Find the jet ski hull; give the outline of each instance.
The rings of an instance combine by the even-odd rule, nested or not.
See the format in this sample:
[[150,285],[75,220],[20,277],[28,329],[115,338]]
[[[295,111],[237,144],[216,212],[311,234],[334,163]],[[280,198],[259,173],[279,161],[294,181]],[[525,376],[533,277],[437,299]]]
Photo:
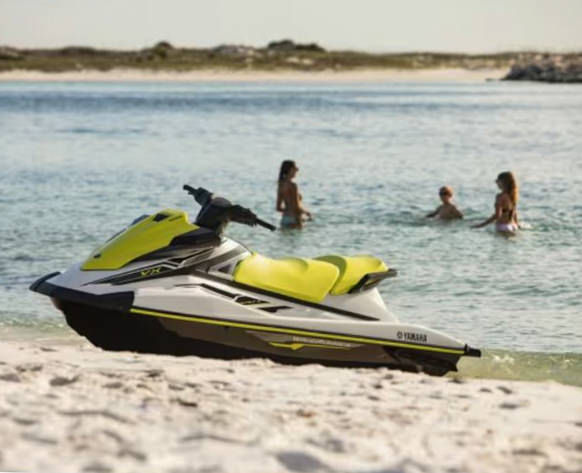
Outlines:
[[462,349],[456,348],[417,346],[401,343],[397,341],[358,337],[348,333],[331,333],[310,328],[301,329],[278,325],[270,318],[268,324],[254,324],[247,321],[197,315],[191,313],[164,311],[154,308],[135,305],[136,299],[132,291],[96,295],[55,285],[48,282],[55,274],[45,276],[33,284],[30,289],[50,296],[55,304],[64,314],[68,324],[78,333],[95,345],[106,350],[125,351],[183,356],[191,355],[210,358],[235,359],[266,357],[278,362],[289,364],[319,363],[328,366],[361,367],[386,367],[415,372],[421,371],[434,375],[443,375],[450,371],[456,371],[456,363],[462,355],[476,356],[475,351],[466,346]]
[[[345,349],[331,346],[327,347],[316,343],[296,348],[290,346],[299,342],[282,342],[278,345],[289,348],[278,348],[273,344],[267,347],[242,329],[206,326],[193,328],[191,323],[183,321],[163,322],[156,318],[145,317],[62,301],[55,302],[61,309],[69,326],[96,346],[109,351],[123,351],[180,356],[197,356],[205,358],[216,358],[228,360],[267,357],[276,362],[295,365],[317,363],[327,366],[346,367],[383,367],[417,372],[421,371],[435,375],[443,375],[450,371],[456,371],[456,364],[461,355],[443,354],[429,356],[416,353],[408,349],[394,349],[378,346],[369,346],[353,348],[348,356]],[[246,349],[236,345],[245,345]]]

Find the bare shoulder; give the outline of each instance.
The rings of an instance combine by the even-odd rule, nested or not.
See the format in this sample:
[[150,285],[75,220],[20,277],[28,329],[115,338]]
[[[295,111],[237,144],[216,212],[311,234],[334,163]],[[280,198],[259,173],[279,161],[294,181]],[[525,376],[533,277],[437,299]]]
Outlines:
[[464,216],[463,214],[456,205],[452,204],[455,214],[457,218],[463,218]]
[[296,185],[292,182],[287,181],[279,184],[279,191],[285,193],[291,190],[295,188],[292,186]]
[[510,200],[509,196],[505,193],[499,193],[497,196],[497,201],[501,204],[505,204],[510,202]]

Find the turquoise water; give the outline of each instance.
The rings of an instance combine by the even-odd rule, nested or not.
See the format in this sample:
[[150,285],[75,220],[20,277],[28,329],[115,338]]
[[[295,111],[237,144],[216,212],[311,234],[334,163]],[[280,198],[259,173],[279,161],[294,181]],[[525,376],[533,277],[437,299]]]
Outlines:
[[[36,83],[0,82],[0,328],[31,327],[40,331],[63,327],[62,320],[47,300],[26,290],[29,283],[42,274],[66,268],[136,217],[166,207],[182,207],[194,216],[197,208],[181,189],[182,183],[203,186],[252,208],[267,221],[278,221],[274,205],[277,172],[281,159],[296,159],[300,169],[297,179],[305,200],[317,219],[302,232],[271,232],[232,225],[228,233],[258,251],[273,256],[293,255],[314,256],[331,252],[375,254],[399,270],[399,277],[386,282],[381,290],[389,308],[403,320],[441,329],[493,354],[471,373],[512,356],[515,376],[526,378],[533,364],[561,370],[560,380],[580,379],[582,371],[582,244],[582,86],[502,83],[271,84],[243,83]],[[503,170],[514,170],[521,184],[520,217],[532,226],[513,239],[497,236],[492,229],[470,230],[469,225],[490,215],[496,190],[495,176]],[[444,184],[452,185],[467,220],[450,224],[426,221],[422,216],[438,204],[437,189]]]

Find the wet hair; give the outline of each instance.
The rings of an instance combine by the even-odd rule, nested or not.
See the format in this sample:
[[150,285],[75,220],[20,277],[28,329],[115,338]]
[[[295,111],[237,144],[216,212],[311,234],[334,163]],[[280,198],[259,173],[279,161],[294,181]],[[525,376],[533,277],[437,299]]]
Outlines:
[[450,186],[444,186],[439,189],[439,195],[448,195],[452,197],[454,195],[453,188]]
[[517,182],[515,177],[513,173],[508,171],[500,173],[497,177],[497,181],[501,182],[503,188],[505,192],[507,192],[514,205],[516,205],[519,197],[519,190]]
[[291,169],[296,167],[295,161],[291,160],[284,160],[281,164],[279,176],[279,182],[286,180],[291,170]]

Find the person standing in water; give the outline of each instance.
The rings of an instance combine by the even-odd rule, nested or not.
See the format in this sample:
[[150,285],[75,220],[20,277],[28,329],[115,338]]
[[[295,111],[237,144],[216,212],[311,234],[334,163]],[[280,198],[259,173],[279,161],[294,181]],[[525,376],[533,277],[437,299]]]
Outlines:
[[513,172],[502,172],[497,177],[496,182],[501,192],[496,196],[495,203],[495,211],[492,216],[483,222],[473,226],[473,228],[480,228],[495,222],[495,227],[498,232],[514,234],[519,228],[517,212],[518,190],[518,186]]
[[442,202],[442,204],[435,210],[426,215],[426,218],[431,218],[436,217],[442,220],[447,220],[462,219],[463,215],[458,209],[452,202],[454,193],[452,187],[448,186],[442,186],[439,191],[439,196]]
[[289,229],[301,229],[303,226],[303,215],[307,216],[309,220],[312,218],[311,213],[302,205],[302,197],[298,190],[297,184],[293,180],[299,170],[294,161],[290,160],[284,160],[281,165],[279,176],[276,206],[276,210],[283,213],[281,221],[281,227]]

